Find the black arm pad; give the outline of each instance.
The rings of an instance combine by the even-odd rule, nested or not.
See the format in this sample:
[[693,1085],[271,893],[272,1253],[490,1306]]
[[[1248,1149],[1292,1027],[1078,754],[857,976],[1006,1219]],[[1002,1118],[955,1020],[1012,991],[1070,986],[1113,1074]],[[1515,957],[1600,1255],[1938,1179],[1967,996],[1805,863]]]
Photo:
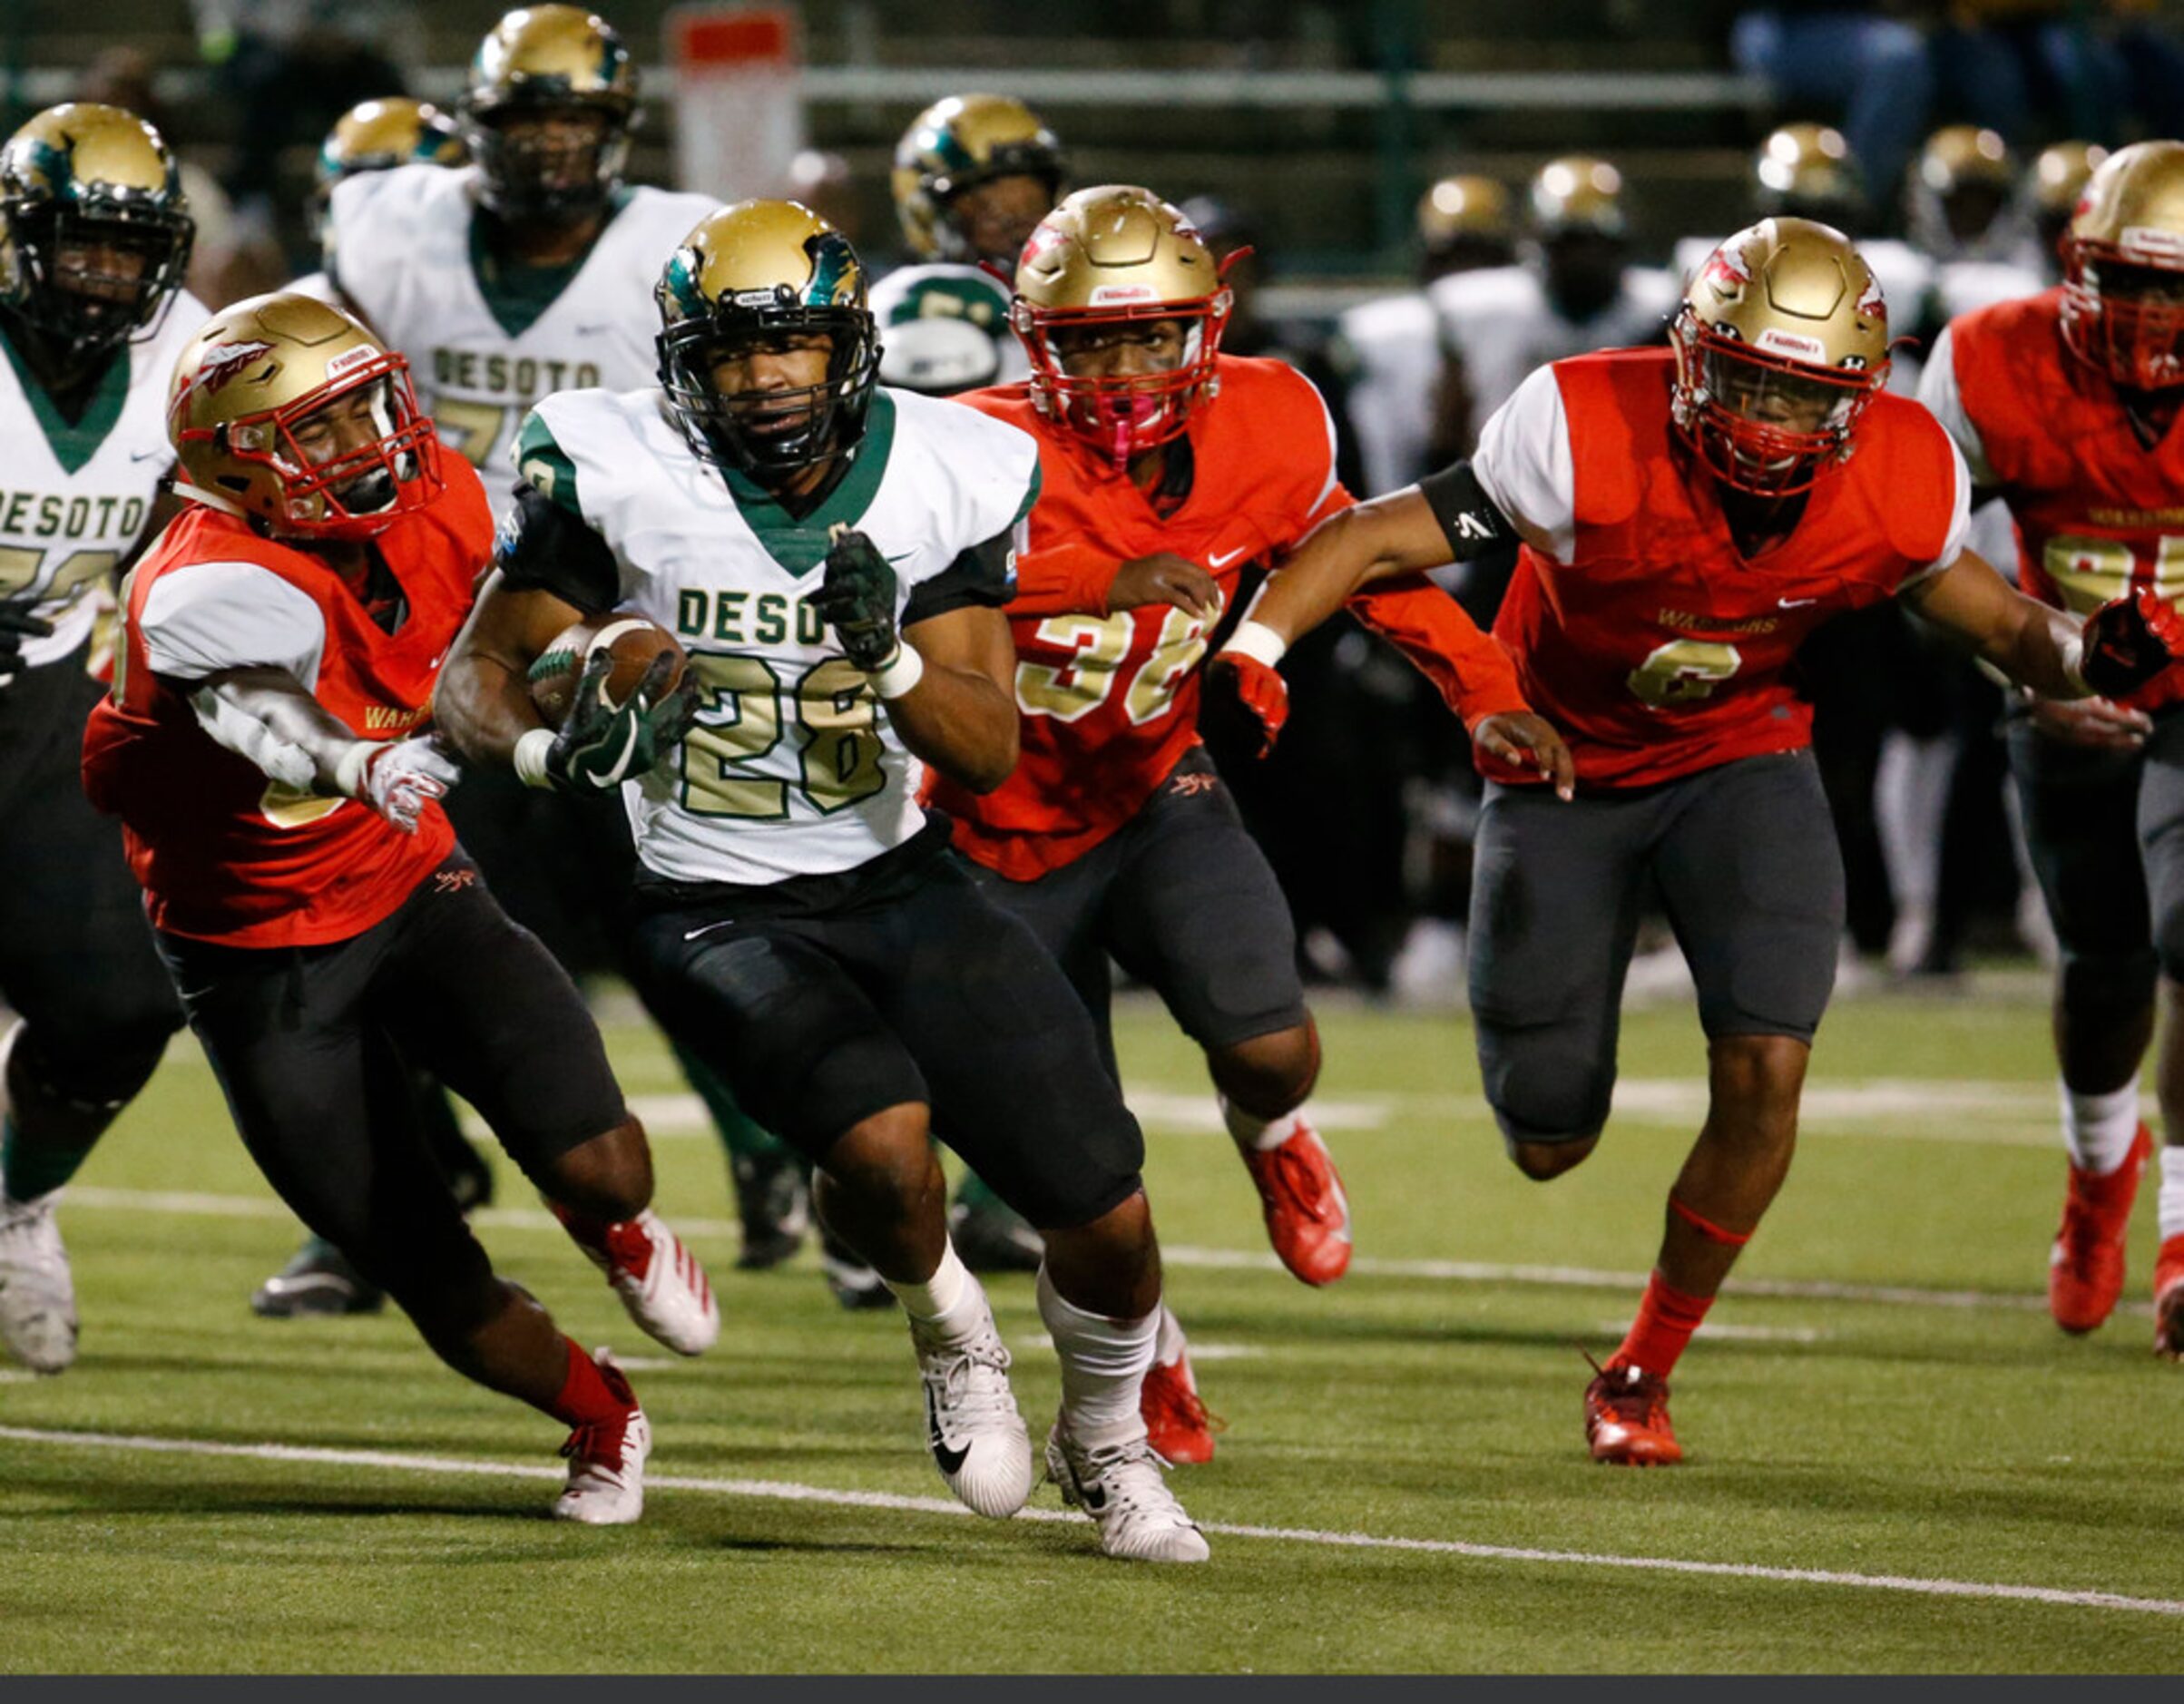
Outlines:
[[1469,461],[1459,461],[1421,480],[1418,486],[1445,532],[1454,561],[1464,562],[1513,547],[1522,541],[1501,510],[1479,482]]

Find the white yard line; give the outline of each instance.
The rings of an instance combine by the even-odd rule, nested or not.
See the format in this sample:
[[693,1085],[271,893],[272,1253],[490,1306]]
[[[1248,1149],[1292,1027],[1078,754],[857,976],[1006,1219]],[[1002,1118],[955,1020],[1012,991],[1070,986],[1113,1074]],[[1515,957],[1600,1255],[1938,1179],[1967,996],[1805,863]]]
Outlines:
[[[2035,1293],[1866,1285],[1817,1279],[1732,1278],[1724,1293],[1736,1297],[1836,1301],[1960,1310],[2045,1311],[2046,1298]],[[1353,1274],[1386,1278],[1572,1288],[1642,1289],[1647,1273],[1571,1267],[1358,1256],[1349,1265]],[[288,1209],[274,1198],[173,1191],[145,1191],[73,1184],[64,1203],[64,1212],[87,1209],[246,1219],[289,1219]],[[1283,1272],[1271,1252],[1163,1245],[1163,1261],[1179,1268]],[[475,1217],[486,1229],[563,1233],[557,1220],[541,1209],[487,1209]],[[740,1229],[734,1220],[677,1217],[674,1229],[688,1238],[737,1239]],[[2117,1311],[2151,1317],[2151,1303],[2126,1303]]]
[[[2184,1618],[2184,1601],[2145,1598],[2116,1592],[1957,1580],[1487,1544],[1458,1540],[1402,1537],[1208,1522],[1203,1530],[1217,1536],[1323,1547],[1395,1551],[1531,1565],[1618,1569],[1752,1580],[1797,1585],[1820,1585],[1939,1597],[2007,1601]],[[554,1466],[387,1452],[273,1444],[237,1444],[191,1439],[0,1426],[0,1440],[63,1447],[203,1456],[447,1475],[558,1481],[563,1471]],[[736,1498],[808,1503],[909,1513],[964,1516],[969,1513],[952,1501],[779,1482],[649,1474],[647,1492],[675,1491]],[[1017,1518],[1037,1522],[1081,1522],[1083,1517],[1060,1510],[1026,1510]]]

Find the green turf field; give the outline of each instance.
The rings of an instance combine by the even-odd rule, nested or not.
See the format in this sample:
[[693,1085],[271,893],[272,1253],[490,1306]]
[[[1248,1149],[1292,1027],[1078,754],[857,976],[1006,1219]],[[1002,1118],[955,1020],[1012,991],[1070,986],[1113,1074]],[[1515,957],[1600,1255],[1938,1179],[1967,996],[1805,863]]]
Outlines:
[[[0,1375],[0,1670],[2125,1670],[2177,1671],[2184,1647],[2183,1372],[2148,1353],[2152,1181],[2141,1200],[2126,1310],[2091,1340],[2062,1338],[2038,1299],[2062,1180],[2040,991],[2022,975],[1970,997],[1873,997],[1839,1004],[1818,1048],[1803,1150],[1784,1197],[1678,1375],[1675,1413],[1689,1464],[1652,1474],[1596,1468],[1582,1444],[1582,1347],[1613,1347],[1654,1249],[1663,1193],[1694,1128],[1702,1048],[1680,1002],[1631,1016],[1617,1120],[1595,1159],[1552,1187],[1528,1184],[1506,1163],[1476,1094],[1468,1030],[1456,1016],[1327,1010],[1321,1106],[1355,1209],[1360,1259],[1342,1284],[1313,1293],[1271,1267],[1249,1190],[1185,1045],[1145,1006],[1123,1014],[1125,1068],[1151,1137],[1150,1174],[1175,1305],[1196,1335],[1205,1396],[1229,1421],[1216,1463],[1180,1477],[1215,1551],[1208,1567],[1164,1572],[1110,1562],[1044,1487],[1029,1519],[990,1525],[954,1511],[922,1450],[917,1383],[899,1321],[837,1311],[812,1263],[739,1277],[722,1166],[655,1042],[626,1023],[610,1032],[618,1062],[659,1137],[663,1206],[710,1264],[728,1324],[710,1356],[670,1366],[512,1181],[484,1234],[504,1270],[533,1288],[580,1337],[629,1355],[658,1439],[644,1524],[599,1532],[549,1522],[557,1428],[442,1371],[397,1318],[296,1324],[255,1321],[244,1299],[294,1237],[237,1144],[195,1046],[185,1042],[89,1166],[63,1217],[82,1290],[83,1360],[58,1381]],[[1056,1397],[1028,1278],[991,1287],[1036,1437]]]

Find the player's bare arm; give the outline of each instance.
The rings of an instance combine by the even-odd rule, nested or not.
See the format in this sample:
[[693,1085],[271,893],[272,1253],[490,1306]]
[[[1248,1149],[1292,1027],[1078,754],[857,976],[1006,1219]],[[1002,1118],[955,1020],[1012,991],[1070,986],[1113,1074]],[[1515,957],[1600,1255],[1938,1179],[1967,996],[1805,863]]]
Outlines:
[[509,764],[523,735],[544,726],[526,685],[529,667],[558,634],[589,612],[541,587],[511,588],[497,570],[491,573],[436,684],[434,704],[435,724],[467,761],[479,764]]
[[916,646],[926,668],[916,688],[888,704],[888,713],[906,746],[921,759],[977,793],[989,792],[1002,784],[1015,767],[1019,748],[1019,716],[1011,690],[1016,656],[1005,617],[999,610],[974,606],[957,609],[905,628],[905,641]]
[[1969,641],[1980,657],[2045,699],[2073,700],[2120,696],[2154,678],[2184,649],[2184,619],[2149,591],[2117,600],[2094,612],[2081,625],[2068,614],[2016,592],[1984,560],[1966,551],[1946,568],[1911,585],[1904,594],[1924,616]]

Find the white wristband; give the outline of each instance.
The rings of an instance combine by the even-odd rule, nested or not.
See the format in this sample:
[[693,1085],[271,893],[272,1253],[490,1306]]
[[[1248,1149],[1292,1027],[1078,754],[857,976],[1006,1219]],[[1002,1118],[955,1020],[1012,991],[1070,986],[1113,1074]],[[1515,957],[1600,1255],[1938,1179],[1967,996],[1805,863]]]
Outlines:
[[360,797],[367,767],[377,748],[377,743],[359,739],[353,742],[345,749],[337,763],[334,779],[337,790],[343,796],[353,798]]
[[556,738],[554,730],[542,727],[529,730],[520,736],[513,749],[513,763],[517,777],[527,786],[536,788],[546,788],[552,785],[546,772],[546,759]]
[[1270,628],[1255,621],[1246,620],[1232,633],[1222,648],[1223,652],[1236,652],[1251,658],[1269,668],[1276,667],[1287,650],[1287,642]]
[[2065,678],[2083,696],[2093,696],[2085,681],[2081,671],[2084,651],[2084,642],[2081,635],[2073,635],[2063,642],[2060,653],[2062,671]]
[[922,678],[925,665],[921,655],[916,648],[906,641],[898,641],[897,652],[888,662],[868,675],[879,698],[885,700],[900,699],[912,690]]

